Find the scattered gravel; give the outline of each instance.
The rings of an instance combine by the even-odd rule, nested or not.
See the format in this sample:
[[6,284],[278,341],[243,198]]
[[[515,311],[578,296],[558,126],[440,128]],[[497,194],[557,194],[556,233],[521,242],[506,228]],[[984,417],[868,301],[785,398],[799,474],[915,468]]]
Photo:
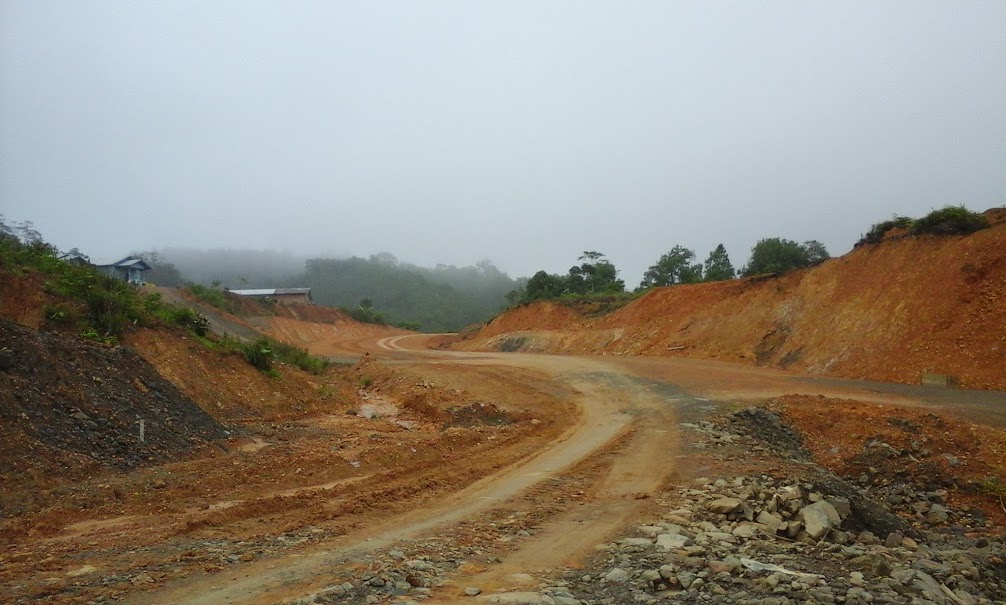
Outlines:
[[[990,535],[982,520],[948,508],[945,491],[919,492],[907,486],[891,486],[880,495],[809,462],[796,433],[771,412],[751,408],[730,416],[723,422],[686,424],[697,448],[729,469],[738,449],[774,463],[775,472],[728,473],[714,478],[697,478],[659,499],[660,517],[643,519],[625,536],[601,547],[588,566],[556,575],[526,576],[528,587],[520,591],[486,594],[481,586],[452,586],[450,578],[460,566],[486,552],[476,546],[459,547],[449,538],[409,542],[408,548],[391,550],[364,560],[366,570],[305,597],[284,602],[290,604],[420,603],[438,587],[471,601],[525,605],[606,605],[668,602],[745,605],[838,604],[973,605],[1004,602],[1006,595],[1006,546],[1002,538]],[[907,519],[894,515],[884,497],[893,490],[901,490],[897,510],[913,510]],[[512,527],[514,539],[529,532],[516,523]],[[737,462],[737,471],[751,466]]]

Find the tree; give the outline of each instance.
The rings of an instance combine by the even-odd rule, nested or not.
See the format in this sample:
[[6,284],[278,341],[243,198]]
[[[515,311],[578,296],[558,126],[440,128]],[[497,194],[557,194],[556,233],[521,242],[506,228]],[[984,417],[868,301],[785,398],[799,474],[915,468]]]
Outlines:
[[752,249],[752,255],[742,275],[747,276],[770,273],[780,273],[817,264],[829,258],[828,253],[822,243],[812,240],[802,245],[790,240],[778,238],[767,238],[759,241]]
[[566,288],[565,280],[561,276],[549,274],[542,270],[538,272],[528,280],[522,300],[522,302],[530,302],[536,300],[555,298],[561,296]]
[[704,264],[704,281],[710,282],[734,279],[737,274],[722,243],[720,243],[709,255]]
[[815,239],[804,242],[803,247],[807,254],[808,267],[822,263],[830,258],[830,255],[823,244]]
[[665,286],[684,283],[695,283],[701,281],[703,269],[701,264],[691,264],[695,257],[695,252],[677,244],[671,251],[662,255],[656,264],[652,266],[644,273],[644,277],[640,284],[640,289]]
[[567,282],[567,288],[572,292],[582,294],[604,292],[624,292],[624,281],[617,278],[618,271],[613,264],[605,258],[603,253],[595,251],[585,251],[578,259],[583,264],[569,268]]

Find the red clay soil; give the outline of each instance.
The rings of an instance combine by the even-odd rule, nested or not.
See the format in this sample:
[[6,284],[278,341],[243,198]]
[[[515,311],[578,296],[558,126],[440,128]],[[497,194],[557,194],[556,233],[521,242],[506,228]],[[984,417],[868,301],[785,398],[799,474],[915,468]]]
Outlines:
[[333,412],[333,402],[351,400],[349,385],[340,386],[331,376],[315,376],[288,365],[276,364],[278,376],[269,376],[253,367],[239,354],[213,351],[188,336],[164,330],[138,330],[125,336],[122,343],[135,350],[161,374],[208,413],[220,421],[260,420],[275,421]]
[[862,247],[819,266],[775,277],[761,277],[655,289],[615,312],[599,317],[587,317],[557,302],[540,302],[510,310],[452,347],[467,350],[513,350],[618,355],[680,356],[744,362],[836,376],[917,384],[923,371],[955,376],[965,388],[1006,390],[1006,222],[968,236],[930,236],[897,238]]
[[1006,507],[1003,502],[1006,491],[1006,434],[1001,430],[947,414],[924,409],[880,405],[849,400],[792,395],[774,401],[768,406],[780,410],[788,422],[802,433],[805,446],[815,461],[841,475],[854,478],[866,474],[874,485],[895,481],[914,483],[922,490],[948,489],[948,502],[956,509],[980,508],[999,529],[1006,525]]
[[17,323],[37,330],[44,322],[43,312],[46,305],[56,302],[56,298],[43,291],[43,278],[36,274],[22,274],[0,270],[0,318],[7,318]]

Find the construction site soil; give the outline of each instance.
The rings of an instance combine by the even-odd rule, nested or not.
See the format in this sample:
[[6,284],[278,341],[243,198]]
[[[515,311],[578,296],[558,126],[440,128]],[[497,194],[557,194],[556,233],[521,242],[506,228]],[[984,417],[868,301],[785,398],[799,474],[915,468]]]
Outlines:
[[478,350],[705,358],[791,369],[817,374],[903,383],[918,383],[923,373],[950,375],[966,388],[1006,390],[1006,223],[998,222],[992,227],[967,236],[892,237],[876,245],[865,245],[819,266],[780,275],[654,289],[616,311],[596,317],[590,304],[577,306],[554,302],[537,302],[509,310],[451,347],[456,350]]
[[[983,603],[1006,597],[1004,553],[1006,445],[1000,414],[964,414],[959,404],[1006,407],[1006,396],[971,402],[967,391],[946,390],[942,397],[851,381],[811,379],[802,372],[916,382],[920,370],[953,373],[967,386],[1001,386],[1004,374],[987,357],[1003,350],[1003,234],[1001,226],[964,238],[895,239],[802,272],[776,278],[660,289],[607,316],[593,318],[552,302],[514,310],[454,347],[598,354],[549,356],[436,350],[453,339],[354,322],[336,310],[242,302],[236,313],[225,313],[175,290],[161,289],[162,296],[205,312],[215,329],[245,339],[263,334],[342,361],[316,375],[280,363],[270,376],[180,330],[132,329],[113,347],[47,331],[41,308],[52,301],[35,275],[0,276],[0,602],[202,604],[479,602],[612,604],[645,602],[780,603],[817,602],[794,584],[734,570],[730,558],[760,556],[838,578],[836,586],[814,587],[835,602],[858,603],[867,589],[888,602]],[[800,482],[805,507],[827,495],[848,499],[858,514],[817,541],[793,515],[786,532],[750,543],[732,536],[714,544],[683,546],[743,522],[688,528],[687,510],[664,508],[682,493],[687,507],[723,498],[724,491],[792,490]],[[897,557],[919,558],[918,572],[838,565],[829,558],[838,548],[897,564]],[[660,515],[682,549],[645,557],[655,538],[629,537]],[[879,542],[917,544],[912,552],[870,543],[871,532],[891,531]],[[892,587],[892,575],[925,585]],[[799,546],[803,559],[778,558]]]

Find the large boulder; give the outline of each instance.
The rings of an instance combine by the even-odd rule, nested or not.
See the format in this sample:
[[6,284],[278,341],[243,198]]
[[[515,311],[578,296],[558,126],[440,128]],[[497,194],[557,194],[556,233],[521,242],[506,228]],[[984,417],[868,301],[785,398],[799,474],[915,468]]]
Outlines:
[[797,517],[804,522],[804,529],[813,539],[819,539],[823,537],[832,529],[838,527],[841,523],[841,518],[838,512],[832,504],[826,500],[821,500],[805,507],[800,510]]

